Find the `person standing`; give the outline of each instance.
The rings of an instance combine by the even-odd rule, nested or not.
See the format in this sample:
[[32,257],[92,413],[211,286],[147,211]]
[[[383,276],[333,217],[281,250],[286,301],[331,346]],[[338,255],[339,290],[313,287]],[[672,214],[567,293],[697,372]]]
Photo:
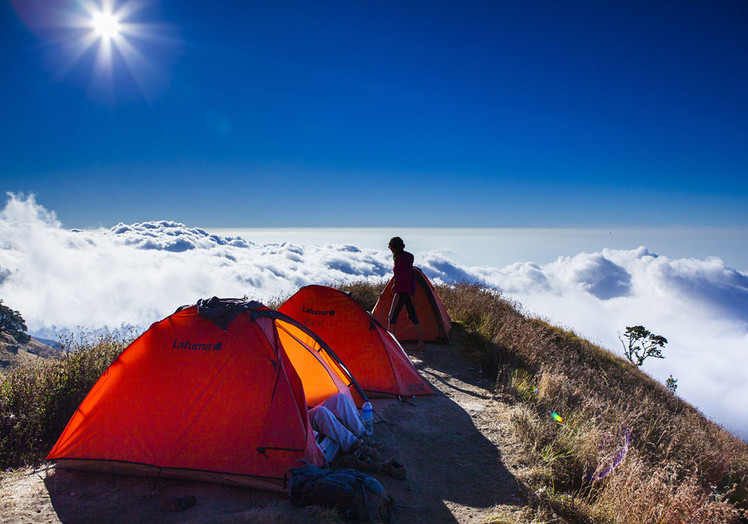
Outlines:
[[416,329],[419,338],[418,349],[425,349],[422,332],[415,310],[415,281],[413,269],[414,256],[405,250],[404,240],[397,236],[390,239],[388,246],[393,255],[394,261],[394,296],[388,316],[388,331],[395,333],[397,319],[404,306],[408,317]]

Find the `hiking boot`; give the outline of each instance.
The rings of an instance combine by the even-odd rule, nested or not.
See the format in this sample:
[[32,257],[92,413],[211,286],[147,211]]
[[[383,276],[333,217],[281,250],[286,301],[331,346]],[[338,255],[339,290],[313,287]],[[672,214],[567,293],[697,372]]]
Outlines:
[[366,445],[375,450],[380,450],[383,448],[383,444],[375,439],[371,435],[365,434],[358,438],[366,444]]
[[354,451],[354,450],[343,456],[343,462],[346,466],[363,471],[376,471],[378,466],[378,461],[374,459],[362,449],[359,448]]
[[358,439],[352,447],[350,451],[355,454],[358,453],[370,458],[373,463],[378,463],[381,459],[379,452],[374,448],[365,443],[362,439]]
[[405,480],[407,476],[405,466],[394,459],[388,459],[378,465],[377,470],[379,472],[387,474],[393,478],[401,480]]

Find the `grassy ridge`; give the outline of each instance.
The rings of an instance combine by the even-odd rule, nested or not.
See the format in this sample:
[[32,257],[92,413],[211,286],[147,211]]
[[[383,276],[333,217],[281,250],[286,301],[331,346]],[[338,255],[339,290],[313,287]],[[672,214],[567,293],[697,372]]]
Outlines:
[[[437,288],[450,314],[463,325],[456,333],[467,356],[481,365],[484,375],[496,379],[496,387],[513,405],[512,425],[525,444],[531,473],[523,481],[533,494],[538,509],[544,507],[575,522],[738,522],[748,494],[748,445],[712,422],[629,362],[571,333],[527,316],[496,293],[472,284]],[[627,432],[632,438],[621,463],[609,475],[602,477],[625,449]],[[552,412],[562,415],[563,423],[558,423],[550,416]]]
[[[453,345],[480,367],[483,377],[494,380],[496,393],[512,406],[511,427],[525,444],[527,471],[519,479],[528,488],[538,522],[553,512],[571,522],[643,523],[738,522],[748,499],[748,446],[715,424],[627,361],[566,331],[524,315],[516,304],[510,303],[494,291],[476,285],[436,286],[455,323]],[[131,340],[112,336],[66,343],[68,352],[64,358],[36,362],[13,370],[0,381],[0,468],[41,463],[88,389]],[[384,284],[351,283],[339,286],[371,311]],[[553,411],[563,416],[561,424],[548,415]],[[610,474],[604,475],[619,458],[621,462]]]

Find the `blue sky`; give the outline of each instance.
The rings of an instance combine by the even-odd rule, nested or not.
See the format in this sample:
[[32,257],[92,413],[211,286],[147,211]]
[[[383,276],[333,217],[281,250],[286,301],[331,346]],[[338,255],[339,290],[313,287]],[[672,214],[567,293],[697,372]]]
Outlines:
[[74,61],[71,42],[89,30],[64,27],[70,13],[85,13],[82,2],[13,0],[0,6],[0,190],[33,194],[68,227],[86,228],[166,218],[199,227],[331,226],[470,227],[641,225],[748,226],[748,73],[748,4],[736,1],[687,2],[681,1],[261,2],[142,1],[121,22],[139,25],[139,35],[124,36],[139,55],[115,50],[109,78],[95,67],[98,41]]

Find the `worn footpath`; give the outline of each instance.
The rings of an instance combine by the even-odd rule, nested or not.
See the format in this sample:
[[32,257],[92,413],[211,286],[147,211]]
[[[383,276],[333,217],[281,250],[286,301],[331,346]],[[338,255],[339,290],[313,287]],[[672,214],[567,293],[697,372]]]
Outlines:
[[[399,480],[380,474],[372,473],[395,499],[397,523],[472,523],[520,521],[526,506],[525,495],[514,475],[522,468],[520,446],[514,441],[506,423],[509,407],[495,398],[485,382],[480,380],[450,345],[428,345],[426,352],[412,352],[411,357],[419,371],[434,387],[436,396],[409,398],[403,402],[375,401],[375,436],[385,444],[381,454],[401,461],[407,467],[407,480]],[[59,470],[51,467],[33,471],[7,472],[0,474],[0,522],[205,522],[332,523],[344,521],[334,511],[316,507],[294,507],[283,494],[192,482]],[[187,495],[195,496],[195,505],[182,511],[172,511],[170,501]]]

